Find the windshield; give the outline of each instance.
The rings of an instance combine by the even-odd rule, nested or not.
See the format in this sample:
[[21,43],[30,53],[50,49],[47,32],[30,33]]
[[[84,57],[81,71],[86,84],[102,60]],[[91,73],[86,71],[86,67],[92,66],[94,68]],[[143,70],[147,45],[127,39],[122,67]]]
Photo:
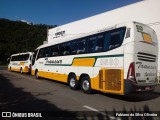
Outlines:
[[19,55],[13,56],[11,57],[11,61],[24,61],[28,60],[30,55],[28,54],[21,54],[23,55]]

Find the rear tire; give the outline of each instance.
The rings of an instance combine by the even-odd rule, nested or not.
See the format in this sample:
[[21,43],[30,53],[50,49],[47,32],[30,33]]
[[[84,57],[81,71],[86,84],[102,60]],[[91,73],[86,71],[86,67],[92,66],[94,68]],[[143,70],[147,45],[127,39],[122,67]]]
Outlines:
[[24,69],[20,68],[20,73],[23,74],[23,70]]
[[81,88],[84,93],[91,94],[92,93],[91,84],[89,76],[84,76],[81,81],[82,81],[81,84]]
[[35,75],[36,79],[39,79],[40,78],[38,72],[38,70],[36,70]]
[[71,76],[70,74],[68,81],[69,87],[73,90],[77,90],[78,88],[78,81],[76,80],[76,76],[77,75],[73,74]]

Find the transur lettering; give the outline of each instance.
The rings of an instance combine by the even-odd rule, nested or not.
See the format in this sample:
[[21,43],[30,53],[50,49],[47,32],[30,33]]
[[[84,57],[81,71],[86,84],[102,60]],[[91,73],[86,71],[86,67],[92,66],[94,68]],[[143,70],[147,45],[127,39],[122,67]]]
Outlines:
[[156,66],[147,65],[143,65],[142,62],[136,62],[137,65],[138,63],[138,68],[147,69],[156,69]]
[[46,64],[62,64],[62,60],[48,60],[47,59]]

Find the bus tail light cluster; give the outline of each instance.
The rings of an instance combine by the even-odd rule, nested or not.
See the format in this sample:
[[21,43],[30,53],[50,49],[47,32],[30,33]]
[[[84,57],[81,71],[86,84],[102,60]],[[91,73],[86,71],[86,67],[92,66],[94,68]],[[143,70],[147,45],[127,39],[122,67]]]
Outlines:
[[136,83],[135,72],[135,64],[136,63],[132,62],[129,67],[127,75],[127,79],[133,81],[131,82]]

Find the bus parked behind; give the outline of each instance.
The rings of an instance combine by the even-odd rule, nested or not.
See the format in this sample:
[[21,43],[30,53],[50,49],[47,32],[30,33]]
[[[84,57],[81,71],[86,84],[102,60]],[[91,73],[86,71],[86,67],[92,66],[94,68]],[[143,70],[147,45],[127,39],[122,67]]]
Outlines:
[[10,60],[8,67],[8,70],[12,71],[16,71],[22,73],[30,73],[31,71],[31,64],[32,54],[34,53],[30,52],[25,52],[27,53],[20,53],[11,55]]

